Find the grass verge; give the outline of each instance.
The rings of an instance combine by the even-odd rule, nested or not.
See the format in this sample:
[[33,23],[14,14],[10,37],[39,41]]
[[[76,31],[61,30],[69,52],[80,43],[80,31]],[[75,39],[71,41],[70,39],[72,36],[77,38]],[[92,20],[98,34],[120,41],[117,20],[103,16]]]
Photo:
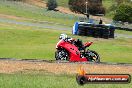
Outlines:
[[132,37],[132,32],[130,31],[118,30],[116,30],[116,33],[128,35],[131,35]]
[[132,83],[128,84],[87,84],[83,86],[79,86],[76,82],[76,80],[75,75],[68,75],[62,74],[64,75],[47,74],[24,74],[18,73],[20,74],[0,74],[0,87],[3,88],[131,88]]
[[1,26],[0,31],[0,57],[7,58],[15,58],[20,59],[24,58],[30,59],[34,58],[39,59],[54,59],[54,55],[56,43],[58,42],[58,38],[61,33],[65,33],[69,36],[77,39],[78,38],[83,40],[83,42],[91,41],[95,43],[89,47],[91,49],[96,51],[100,54],[102,63],[103,62],[113,62],[128,63],[132,63],[132,58],[131,60],[132,54],[132,39],[126,38],[107,39],[101,39],[89,37],[84,37],[71,35],[71,31],[65,30],[57,30],[47,29],[43,29],[32,27],[16,25],[11,24],[7,24],[1,23],[0,26]]
[[75,21],[78,20],[78,17],[73,15],[67,14],[62,13],[53,11],[47,11],[47,9],[46,8],[42,8],[35,6],[29,5],[25,3],[20,2],[2,1],[4,0],[0,1],[1,4],[0,9],[0,14],[15,15],[13,16],[28,18],[40,21],[47,21],[51,22],[64,24],[72,26]]
[[15,58],[54,58],[54,54],[56,42],[58,41],[58,37],[60,34],[61,33],[65,32],[63,31],[54,30],[44,29],[40,29],[33,27],[21,26],[17,26],[12,24],[12,26],[10,29],[11,24],[3,24],[4,26],[0,28],[0,57]]

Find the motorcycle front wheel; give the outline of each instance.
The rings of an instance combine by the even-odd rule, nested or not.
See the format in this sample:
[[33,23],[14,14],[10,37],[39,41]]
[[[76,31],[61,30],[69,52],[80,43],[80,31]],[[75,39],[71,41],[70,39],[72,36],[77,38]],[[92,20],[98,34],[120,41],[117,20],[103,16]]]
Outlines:
[[88,60],[89,61],[99,63],[100,62],[100,58],[99,54],[95,51],[91,50],[87,50]]
[[59,49],[61,50],[57,50],[55,53],[55,56],[56,60],[60,60],[67,61],[69,60],[69,56],[67,51],[63,49]]

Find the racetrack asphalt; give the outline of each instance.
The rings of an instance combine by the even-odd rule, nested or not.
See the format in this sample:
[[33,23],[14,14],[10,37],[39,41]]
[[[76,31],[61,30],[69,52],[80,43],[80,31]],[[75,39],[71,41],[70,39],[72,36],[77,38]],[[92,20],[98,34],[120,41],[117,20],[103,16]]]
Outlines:
[[[72,30],[72,27],[69,26],[64,24],[51,22],[46,21],[36,22],[29,22],[25,21],[27,22],[18,21],[13,19],[3,18],[0,17],[0,22],[3,23],[16,24],[17,25],[28,26],[42,28],[50,29],[61,30]],[[115,37],[119,38],[120,37],[128,38],[132,38],[132,35],[123,34],[115,33]]]
[[35,22],[26,22],[18,21],[11,19],[4,18],[0,18],[0,22],[5,23],[13,24],[25,26],[28,26],[42,28],[50,29],[63,30],[72,30],[72,27],[67,26],[64,24],[55,23],[51,22],[44,21],[42,22],[37,22],[39,23]]

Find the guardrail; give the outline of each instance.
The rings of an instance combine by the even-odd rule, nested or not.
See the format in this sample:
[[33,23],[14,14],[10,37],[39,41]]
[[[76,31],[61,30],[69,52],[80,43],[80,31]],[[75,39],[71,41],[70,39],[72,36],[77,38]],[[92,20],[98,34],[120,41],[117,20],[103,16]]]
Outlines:
[[114,24],[116,29],[119,30],[121,30],[132,31],[132,24],[127,22],[115,21],[112,23]]

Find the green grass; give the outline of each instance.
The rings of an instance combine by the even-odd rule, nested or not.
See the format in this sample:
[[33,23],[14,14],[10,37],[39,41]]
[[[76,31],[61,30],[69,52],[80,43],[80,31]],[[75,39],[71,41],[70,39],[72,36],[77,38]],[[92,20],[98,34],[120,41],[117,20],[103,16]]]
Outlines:
[[20,74],[0,74],[0,87],[3,88],[131,88],[132,83],[128,84],[87,84],[83,86],[78,85],[76,82],[76,78],[75,77],[77,76],[73,75],[61,75],[49,74],[43,73],[45,74],[24,74],[18,73]]
[[[109,13],[109,10],[113,3],[115,3],[115,1],[113,0],[102,0],[103,6],[105,7],[106,11],[106,17],[112,18],[114,14],[114,12],[110,11]],[[60,6],[69,8],[68,3],[69,0],[57,0],[58,5]],[[48,0],[44,0],[46,1]]]
[[1,3],[0,10],[0,14],[5,14],[21,17],[33,19],[39,21],[46,21],[58,23],[64,24],[72,26],[74,22],[78,20],[78,17],[73,15],[67,14],[62,13],[53,11],[47,11],[47,9],[46,8],[42,8],[35,6],[29,5],[24,3],[18,2],[10,2],[8,1],[4,2],[3,0],[1,1],[0,2]]
[[58,4],[59,5],[65,7],[70,7],[68,5],[68,1],[70,0],[57,0]]
[[[102,0],[104,7],[107,9],[111,6],[114,1],[115,0]],[[58,6],[67,7],[68,7],[68,1],[70,0],[56,0],[58,4]],[[47,2],[49,0],[43,0]]]
[[[65,32],[64,31],[60,31],[44,29],[40,30],[36,28],[32,28],[32,27],[27,28],[23,26],[17,26],[17,28],[12,26],[12,28],[5,27],[1,27],[0,30],[0,57],[4,57],[19,58],[51,58],[49,59],[54,58],[54,54],[56,42],[58,41],[58,36],[59,36],[61,32]],[[32,29],[34,30],[29,30]]]
[[[67,7],[68,7],[68,1],[70,0],[56,0],[58,5],[58,6]],[[43,0],[47,2],[49,0]]]
[[[110,11],[110,9],[114,2],[115,4],[115,1],[113,0],[103,0],[103,6],[105,7],[106,11],[105,17],[110,18],[112,19],[114,15],[114,11]],[[115,9],[116,9],[116,8],[115,7]]]
[[114,0],[101,0],[103,1],[103,5],[107,10],[111,7],[114,2]]
[[[104,17],[112,18],[114,14],[114,12],[113,11],[109,11],[109,10],[113,3],[115,3],[115,1],[113,0],[102,0],[103,6],[105,7],[106,11],[106,16]],[[64,7],[69,8],[68,3],[69,0],[56,0],[58,4],[58,6],[60,6]],[[46,1],[48,0],[43,0]]]
[[[114,62],[122,62],[131,63],[132,61],[131,56],[132,58],[132,45],[131,39],[127,39],[121,38],[123,39],[107,40],[103,39],[99,40],[98,39],[96,40],[92,38],[73,36],[72,36],[70,31],[63,31],[43,29],[34,28],[32,27],[20,26],[9,24],[2,24],[5,26],[1,26],[0,31],[0,57],[11,58],[19,58],[17,59],[24,58],[34,58],[41,59],[45,58],[46,59],[54,59],[55,46],[58,40],[58,36],[61,35],[59,34],[64,32],[66,33],[72,37],[79,38],[86,42],[87,41],[94,41],[94,43],[96,43],[89,48],[93,49],[99,53],[101,57],[101,61]],[[5,14],[13,15],[21,17],[29,18],[37,20],[37,21],[41,20],[53,22],[57,22],[62,24],[66,24],[72,26],[75,21],[75,19],[73,20],[69,19],[71,15],[65,15],[64,17],[64,14],[52,11],[50,12],[45,9],[20,3],[16,3],[4,2],[0,1],[1,4],[0,9],[0,13]],[[108,3],[108,0],[104,0],[105,5],[109,7],[111,5],[110,0]],[[115,32],[120,33],[131,35],[131,32],[117,31]],[[60,4],[61,2],[65,3],[68,1],[66,0],[58,0]]]
[[[84,42],[89,41],[93,41],[94,43],[94,44],[90,46],[90,49],[97,51],[100,55],[101,57],[101,61],[106,62],[115,62],[128,63],[132,63],[132,58],[131,60],[132,54],[132,39],[119,38],[113,39],[108,39],[110,40],[104,39],[97,39],[89,37],[87,37],[75,36],[71,35],[71,31],[67,31],[65,30],[63,31],[59,30],[41,29],[33,27],[22,26],[18,25],[8,24],[1,23],[0,32],[0,57],[9,58],[15,58],[19,59],[24,58],[30,59],[34,58],[39,59],[54,59],[55,46],[58,41],[58,38],[61,33],[65,33],[69,35],[70,37],[82,39],[83,41]],[[126,32],[121,32],[124,33]]]
[[130,31],[118,30],[116,30],[116,33],[122,34],[131,35],[132,37],[132,32]]
[[[132,51],[131,43],[130,40],[121,39],[117,39],[115,40],[105,41],[101,42],[101,41],[96,44],[97,45],[91,46],[94,50],[98,51],[101,56],[101,61],[108,62],[119,62],[126,63],[124,62],[131,63],[132,63],[131,59],[130,59]],[[127,43],[129,44],[126,44]]]

